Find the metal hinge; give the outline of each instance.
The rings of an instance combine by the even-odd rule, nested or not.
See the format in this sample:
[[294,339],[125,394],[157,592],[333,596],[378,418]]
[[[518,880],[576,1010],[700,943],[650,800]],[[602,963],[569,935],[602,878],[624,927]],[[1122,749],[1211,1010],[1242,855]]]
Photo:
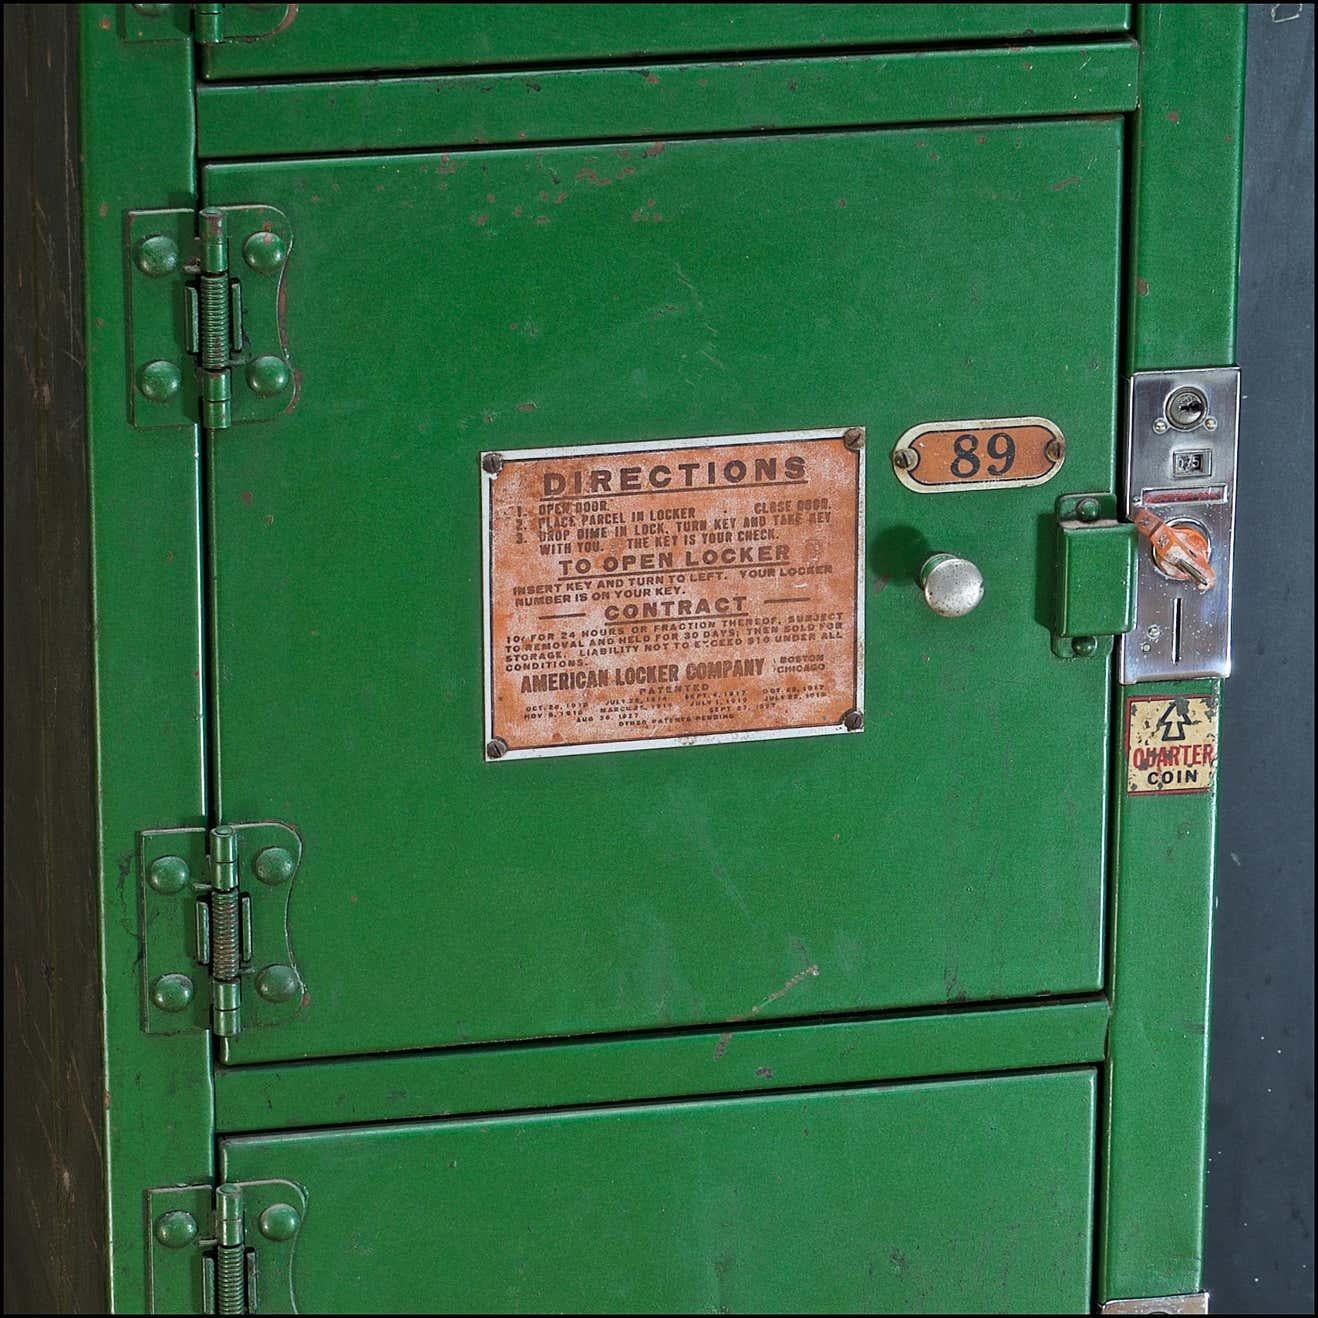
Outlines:
[[284,279],[293,236],[286,216],[273,206],[241,206],[129,211],[127,228],[129,360],[131,364],[130,409],[134,427],[150,429],[198,424],[212,430],[271,418],[291,409],[297,395],[296,381],[286,339]]
[[206,1314],[297,1313],[292,1284],[292,1258],[306,1210],[306,1192],[292,1181],[270,1180],[155,1188],[148,1191],[148,1215],[151,1224],[149,1306],[153,1313],[187,1313],[199,1310]]
[[[301,862],[302,844],[296,830],[280,822],[140,832],[143,1028],[147,1033],[168,1034],[208,1028],[219,1038],[233,1038],[245,1027],[282,1023],[294,1017],[305,1002],[306,987],[293,955],[287,923],[290,892]],[[197,992],[200,978],[209,992]],[[256,991],[245,994],[246,983]]]
[[1134,596],[1136,527],[1118,522],[1116,497],[1109,493],[1063,495],[1056,501],[1055,583],[1052,631],[1054,655],[1067,659],[1106,657],[1112,653],[1113,638],[1130,630],[1134,621]]
[[297,8],[291,4],[226,4],[222,3],[162,4],[123,4],[123,35],[126,40],[136,42],[195,40],[198,45],[210,46],[229,41],[252,41],[275,35],[291,22]]

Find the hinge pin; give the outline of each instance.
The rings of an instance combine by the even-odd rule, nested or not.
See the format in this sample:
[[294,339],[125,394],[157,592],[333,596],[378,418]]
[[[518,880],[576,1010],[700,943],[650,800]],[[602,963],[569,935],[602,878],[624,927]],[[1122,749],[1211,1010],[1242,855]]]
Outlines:
[[239,1032],[241,1021],[240,986],[238,982],[242,959],[241,898],[238,888],[237,835],[231,827],[221,826],[211,831],[213,882],[210,903],[210,935],[212,994],[212,1028],[217,1037],[231,1037]]
[[233,301],[228,270],[227,220],[223,209],[208,207],[201,210],[199,217],[201,254],[198,284],[200,335],[202,423],[206,429],[221,429],[230,426],[231,383],[229,364],[235,330],[233,322]]
[[194,33],[196,41],[201,45],[220,44],[223,39],[223,3],[198,3],[193,5],[194,15]]
[[209,430],[229,428],[231,420],[230,402],[231,398],[231,377],[228,369],[215,371],[202,370],[202,425]]
[[241,1187],[231,1184],[223,1184],[217,1188],[215,1195],[215,1312],[222,1315],[247,1313],[246,1292],[246,1266],[243,1218],[243,1197]]

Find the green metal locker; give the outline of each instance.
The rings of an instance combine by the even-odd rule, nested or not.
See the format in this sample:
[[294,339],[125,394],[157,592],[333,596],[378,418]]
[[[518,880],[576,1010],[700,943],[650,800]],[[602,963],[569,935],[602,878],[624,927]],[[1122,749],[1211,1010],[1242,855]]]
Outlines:
[[[56,926],[31,912],[31,957],[62,967],[41,1021],[12,984],[24,1042],[56,1060],[31,1094],[97,1110],[40,1140],[41,1111],[16,1118],[8,1164],[34,1180],[32,1304],[121,1312],[1200,1312],[1206,1047],[1219,694],[1227,672],[1238,377],[1233,365],[1244,15],[1240,5],[77,5],[86,441],[29,509],[33,530],[57,521],[91,565],[60,596],[92,620],[95,747],[55,708],[50,742],[89,783],[95,811],[39,821],[47,875],[94,840],[97,901]],[[34,603],[28,625],[48,650],[69,623]],[[85,1008],[98,944],[101,1051]]]

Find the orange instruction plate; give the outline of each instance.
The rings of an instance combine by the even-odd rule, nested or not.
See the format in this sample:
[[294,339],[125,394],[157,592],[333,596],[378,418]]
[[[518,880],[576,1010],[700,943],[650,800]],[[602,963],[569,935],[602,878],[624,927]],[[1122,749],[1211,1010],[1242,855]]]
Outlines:
[[851,428],[483,454],[481,459],[485,592],[485,756],[496,759],[861,731],[863,720],[861,547],[863,543],[864,431]]

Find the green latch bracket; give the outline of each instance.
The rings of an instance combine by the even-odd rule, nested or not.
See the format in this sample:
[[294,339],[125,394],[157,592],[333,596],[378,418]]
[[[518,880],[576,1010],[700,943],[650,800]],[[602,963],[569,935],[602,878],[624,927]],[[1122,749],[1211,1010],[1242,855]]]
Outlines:
[[133,42],[177,41],[194,39],[200,45],[215,45],[227,41],[251,41],[275,35],[291,22],[296,5],[275,3],[261,4],[208,3],[184,4],[122,4],[122,34],[125,40]]
[[1055,588],[1052,645],[1054,654],[1063,659],[1106,657],[1112,653],[1113,637],[1130,631],[1134,624],[1135,557],[1138,535],[1135,526],[1117,521],[1116,496],[1107,493],[1062,495],[1056,502]]
[[245,206],[129,211],[127,217],[129,404],[133,426],[144,430],[199,424],[217,430],[241,423],[270,420],[293,407],[298,386],[287,342],[285,276],[293,237],[287,217],[273,206]]
[[306,1211],[305,1189],[288,1180],[270,1180],[154,1188],[147,1191],[147,1209],[151,1228],[149,1270],[149,1312],[183,1314],[297,1313],[292,1274],[293,1256]]
[[173,1034],[208,1028],[220,1038],[231,1038],[244,1029],[285,1023],[301,1011],[307,990],[293,954],[288,925],[289,900],[302,857],[302,842],[296,830],[283,823],[265,822],[205,828],[149,830],[138,834],[143,1030],[150,1034]]

